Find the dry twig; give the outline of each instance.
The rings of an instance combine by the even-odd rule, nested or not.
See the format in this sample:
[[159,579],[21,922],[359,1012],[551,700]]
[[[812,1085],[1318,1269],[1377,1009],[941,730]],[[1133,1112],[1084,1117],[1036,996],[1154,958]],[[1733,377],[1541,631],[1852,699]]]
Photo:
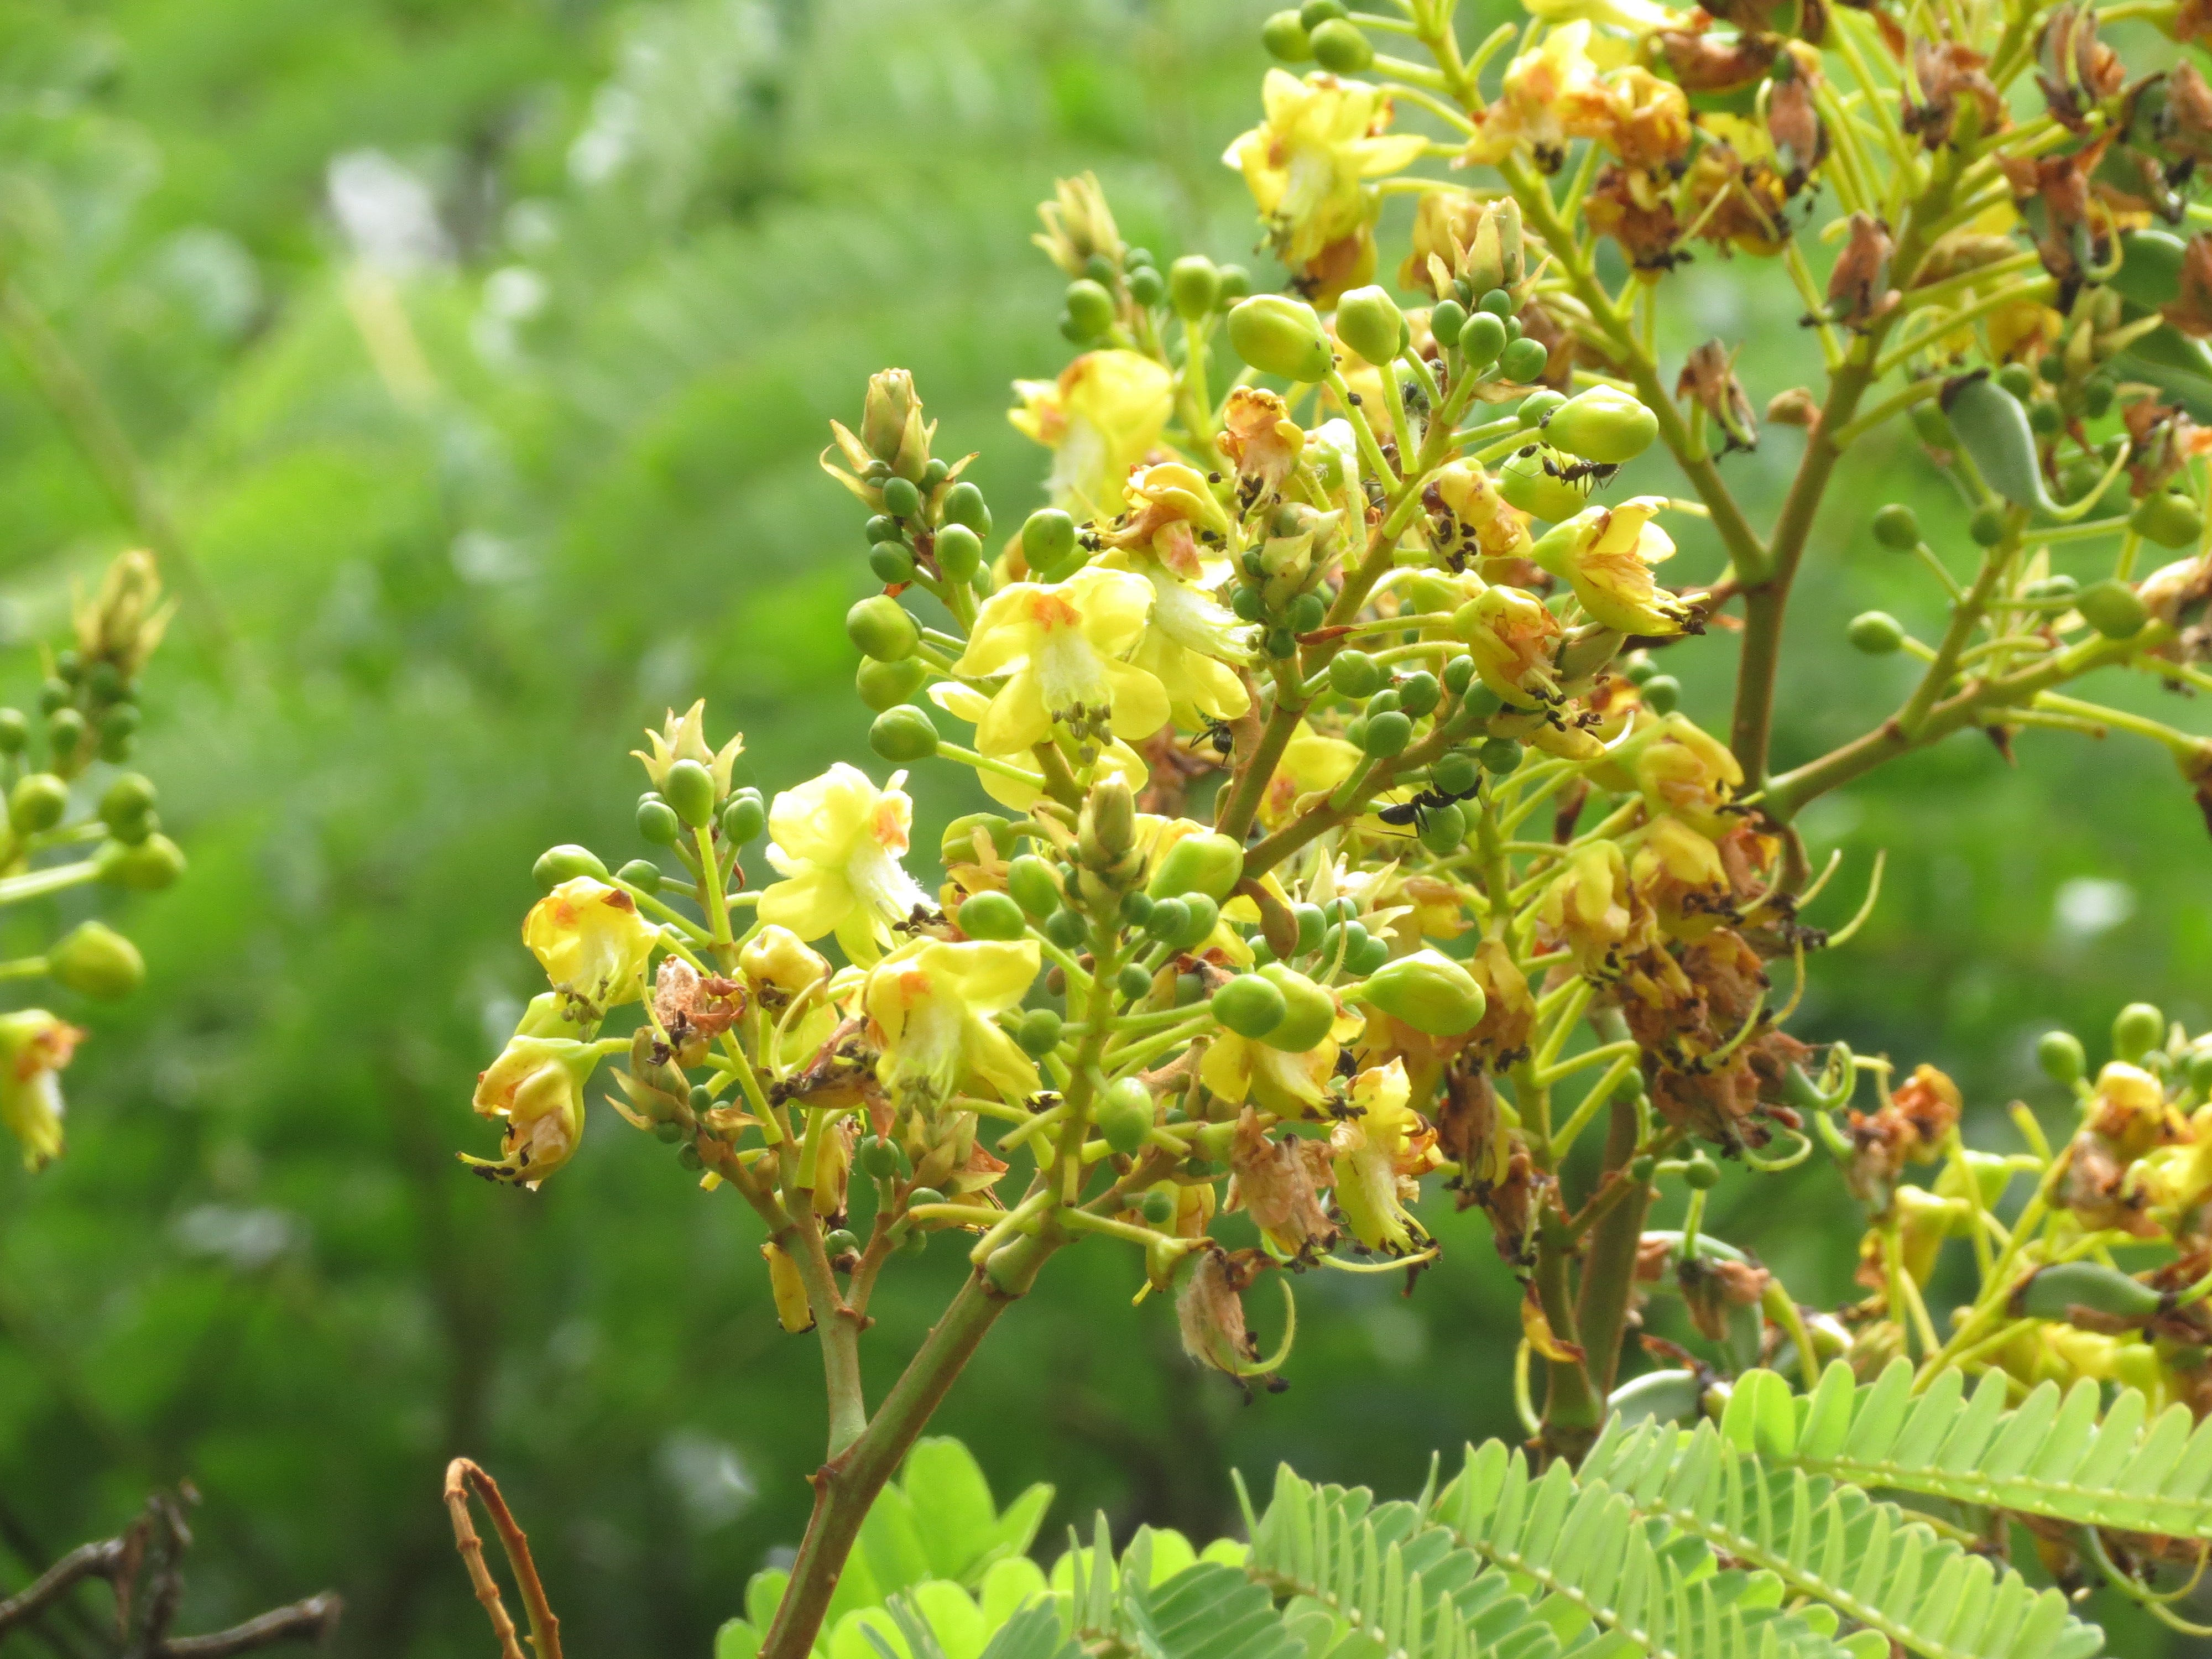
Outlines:
[[501,1659],[526,1659],[497,1585],[486,1564],[482,1543],[473,1526],[470,1508],[471,1495],[482,1502],[502,1543],[526,1610],[536,1659],[560,1659],[557,1619],[551,1612],[525,1534],[507,1506],[494,1479],[470,1459],[456,1458],[448,1466],[442,1495],[452,1518],[457,1544],[477,1597],[484,1607],[501,1646]]

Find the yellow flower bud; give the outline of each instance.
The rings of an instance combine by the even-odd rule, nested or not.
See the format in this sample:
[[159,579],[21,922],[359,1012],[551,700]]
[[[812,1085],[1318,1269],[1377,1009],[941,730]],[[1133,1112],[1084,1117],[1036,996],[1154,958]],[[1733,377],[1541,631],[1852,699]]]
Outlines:
[[642,973],[659,939],[659,930],[639,916],[635,902],[626,891],[584,875],[562,883],[529,911],[522,929],[524,942],[538,958],[553,986],[590,1008],[602,1010],[638,1000],[642,994]]
[[1483,1018],[1486,1002],[1481,988],[1461,963],[1430,948],[1390,962],[1349,995],[1365,1001],[1428,1036],[1461,1036],[1473,1030]]
[[802,1334],[813,1328],[816,1321],[802,1275],[792,1256],[771,1240],[760,1245],[760,1252],[768,1267],[772,1292],[780,1323],[788,1334]]
[[1323,380],[1334,365],[1328,337],[1310,305],[1282,295],[1255,295],[1239,302],[1229,313],[1228,330],[1231,344],[1240,358],[1255,369],[1301,383]]
[[598,1055],[592,1045],[573,1040],[517,1035],[479,1078],[471,1103],[478,1115],[505,1119],[501,1159],[487,1160],[462,1154],[462,1161],[491,1179],[520,1183],[532,1189],[571,1158],[580,1140],[584,1119],[583,1089],[596,1066]]
[[137,946],[127,938],[98,921],[86,921],[63,936],[47,952],[48,972],[58,983],[100,1000],[117,999],[134,992],[144,980],[145,963]]
[[1591,386],[1553,410],[1541,422],[1545,436],[1553,446],[1589,461],[1615,465],[1632,459],[1650,446],[1659,432],[1657,416],[1634,397],[1609,386]]
[[22,1144],[26,1168],[37,1170],[62,1152],[64,1106],[56,1074],[66,1066],[85,1032],[44,1010],[33,1008],[0,1014],[0,1121]]

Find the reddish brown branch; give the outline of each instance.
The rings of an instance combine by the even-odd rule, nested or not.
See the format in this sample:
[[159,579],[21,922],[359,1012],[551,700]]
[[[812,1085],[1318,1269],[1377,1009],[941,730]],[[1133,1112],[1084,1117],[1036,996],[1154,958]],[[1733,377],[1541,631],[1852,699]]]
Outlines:
[[560,1659],[558,1621],[550,1608],[525,1534],[505,1503],[494,1479],[470,1459],[456,1458],[448,1465],[442,1494],[452,1519],[457,1544],[480,1602],[483,1605],[505,1659],[525,1659],[513,1622],[486,1563],[482,1543],[474,1528],[470,1510],[471,1495],[482,1503],[499,1535],[526,1607],[531,1628],[530,1642],[539,1659]]

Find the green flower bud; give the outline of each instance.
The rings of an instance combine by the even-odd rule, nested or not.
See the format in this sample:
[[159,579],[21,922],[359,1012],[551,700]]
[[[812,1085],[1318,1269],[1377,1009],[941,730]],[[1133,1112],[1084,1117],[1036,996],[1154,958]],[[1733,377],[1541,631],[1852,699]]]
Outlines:
[[2117,396],[2117,387],[2111,380],[2100,375],[2088,380],[2081,387],[2081,404],[2084,415],[2091,420],[2101,419],[2109,412]]
[[927,668],[920,659],[910,657],[893,663],[865,657],[855,672],[855,686],[860,698],[868,708],[879,713],[902,704],[920,690],[927,679]]
[[1499,776],[1510,775],[1519,769],[1522,757],[1522,746],[1517,740],[1509,738],[1492,738],[1486,741],[1478,751],[1479,762],[1485,770]]
[[917,569],[917,562],[913,550],[902,542],[879,543],[870,550],[867,561],[871,574],[886,586],[900,586],[912,580]]
[[1892,653],[1901,648],[1905,636],[1903,626],[1893,617],[1882,611],[1867,611],[1853,618],[1847,626],[1847,639],[1855,649],[1869,655],[1884,655]]
[[1663,716],[1674,711],[1679,704],[1681,689],[1679,681],[1671,675],[1656,674],[1648,678],[1639,689],[1644,704],[1654,713]]
[[658,793],[648,792],[641,797],[636,813],[636,827],[641,838],[653,844],[672,845],[682,833],[682,823],[673,810]]
[[1558,448],[1589,461],[1609,465],[1626,463],[1642,453],[1657,438],[1658,417],[1635,398],[1608,385],[1587,388],[1552,411],[1541,422],[1547,441]]
[[877,716],[869,731],[870,747],[884,759],[899,763],[907,763],[935,755],[939,741],[939,733],[928,714],[918,708],[908,705],[890,709]]
[[1340,298],[1334,314],[1338,337],[1365,362],[1379,365],[1395,360],[1407,343],[1409,331],[1404,315],[1384,288],[1373,284],[1349,290]]
[[1270,55],[1282,62],[1294,64],[1308,61],[1313,57],[1310,36],[1295,9],[1279,11],[1270,15],[1261,25],[1261,42]]
[[1465,842],[1468,828],[1464,811],[1456,803],[1449,803],[1429,809],[1422,816],[1417,835],[1422,845],[1437,856],[1446,856],[1456,851]]
[[2037,383],[2034,373],[2025,364],[2009,362],[1997,370],[1995,378],[2000,386],[2016,398],[2025,400],[2033,394]]
[[66,681],[58,678],[49,678],[42,683],[40,696],[40,708],[42,715],[48,715],[70,704],[73,697],[72,689]]
[[1454,750],[1439,757],[1431,769],[1431,778],[1433,787],[1443,793],[1454,795],[1466,795],[1476,788],[1480,780],[1480,763],[1465,750]]
[[48,973],[58,983],[93,999],[106,1000],[119,999],[137,989],[146,975],[143,956],[131,940],[98,921],[88,921],[70,930],[46,953]]
[[1909,505],[1893,502],[1881,507],[1873,515],[1872,530],[1875,540],[1885,547],[1901,551],[1911,551],[1920,543],[1922,533],[1916,513]]
[[957,927],[972,939],[1009,941],[1024,938],[1027,929],[1021,908],[1012,897],[1003,892],[988,891],[973,894],[963,901],[954,916]]
[[29,773],[17,781],[9,793],[9,816],[11,827],[19,833],[30,834],[51,829],[60,823],[67,810],[70,794],[68,783],[51,772]]
[[1439,301],[1430,312],[1430,331],[1440,346],[1449,348],[1459,343],[1468,318],[1467,309],[1455,300],[1447,299]]
[[2187,496],[2160,489],[2145,496],[2130,514],[2130,527],[2161,547],[2175,550],[2194,546],[2203,534],[2203,520],[2197,504]]
[[664,875],[659,866],[650,860],[638,859],[625,863],[614,873],[617,881],[636,888],[648,895],[657,894],[664,880]]
[[159,890],[173,884],[184,871],[186,860],[181,850],[167,837],[156,834],[136,847],[112,842],[103,844],[94,860],[98,878],[139,891]]
[[533,865],[532,875],[541,892],[549,893],[564,882],[581,876],[605,882],[609,873],[603,861],[588,848],[574,844],[561,844],[543,852]]
[[1480,310],[1469,316],[1454,302],[1449,302],[1462,319],[1456,330],[1454,338],[1469,368],[1480,371],[1497,361],[1510,341],[1503,320]]
[[1227,330],[1231,348],[1241,360],[1256,370],[1301,383],[1319,382],[1331,372],[1334,362],[1328,338],[1311,306],[1281,295],[1267,295],[1240,301],[1229,313]]
[[2154,1005],[2139,1002],[2125,1006],[2116,1017],[2112,1033],[2112,1049],[2116,1058],[2130,1064],[2140,1064],[2144,1056],[2164,1044],[2166,1036],[2166,1023],[2161,1010]]
[[2079,1260],[2047,1265],[2036,1270],[2013,1293],[2010,1304],[2014,1316],[2055,1321],[2072,1320],[2078,1310],[2092,1317],[2082,1322],[2095,1329],[2106,1319],[2146,1320],[2160,1312],[2165,1302],[2159,1291],[2114,1267],[2094,1261]]
[[20,753],[26,745],[28,737],[28,721],[21,712],[12,708],[0,708],[0,754],[13,755]]
[[2086,1072],[2086,1056],[2080,1039],[2065,1030],[2053,1030],[2045,1033],[2038,1041],[2036,1054],[2039,1067],[2053,1081],[2068,1088],[2081,1079]]
[[1694,1190],[1709,1191],[1719,1182],[1721,1173],[1718,1167],[1701,1149],[1688,1161],[1683,1171],[1684,1183]]
[[1218,307],[1224,311],[1251,293],[1249,273],[1241,265],[1228,264],[1218,267],[1220,289]]
[[1295,906],[1292,912],[1297,928],[1296,954],[1310,954],[1318,949],[1327,926],[1327,918],[1319,906],[1310,902],[1303,902]]
[[957,525],[974,532],[980,538],[988,534],[991,527],[992,517],[981,491],[974,482],[963,479],[954,482],[946,490],[940,503],[940,519],[945,525]]
[[1152,913],[1154,903],[1150,896],[1139,890],[1134,890],[1122,895],[1118,906],[1118,915],[1124,926],[1142,929]]
[[112,779],[100,799],[99,811],[101,820],[111,827],[143,816],[153,806],[157,795],[152,781],[137,773],[124,773]]
[[1148,266],[1138,266],[1129,271],[1125,282],[1131,297],[1138,306],[1148,310],[1158,307],[1166,297],[1166,282],[1158,271]]
[[2004,539],[2008,528],[2008,516],[2001,506],[1990,502],[1977,509],[1969,520],[1969,535],[1977,545],[1986,548],[1995,546]]
[[1144,926],[1146,934],[1164,943],[1188,930],[1190,908],[1182,897],[1157,900],[1147,915]]
[[2058,404],[2050,398],[2038,398],[2027,406],[2028,424],[2032,431],[2041,436],[2053,435],[2062,429],[2064,423],[2064,416]]
[[1131,962],[1122,966],[1116,978],[1116,988],[1122,1000],[1128,1003],[1140,1002],[1149,995],[1152,984],[1152,975],[1140,963]]
[[2212,1093],[2212,1046],[2206,1046],[2200,1038],[2199,1044],[2191,1049],[2186,1058],[2186,1078],[2191,1087],[2202,1096]]
[[1194,950],[1213,933],[1219,920],[1218,906],[1204,893],[1190,892],[1170,902],[1181,907],[1182,918],[1181,924],[1158,935],[1170,946],[1180,951]]
[[1199,321],[1211,313],[1218,302],[1220,291],[1219,275],[1211,260],[1201,255],[1188,255],[1174,261],[1168,276],[1168,294],[1176,313],[1188,321]]
[[1080,913],[1069,908],[1060,908],[1055,910],[1043,921],[1042,930],[1047,939],[1064,950],[1073,951],[1084,947],[1088,942],[1090,934],[1089,925]]
[[1332,688],[1343,696],[1360,698],[1373,695],[1387,679],[1387,671],[1369,654],[1355,648],[1347,648],[1339,652],[1329,662],[1328,675]]
[[1076,526],[1071,516],[1061,509],[1048,507],[1034,512],[1024,523],[1021,535],[1024,559],[1033,573],[1049,572],[1068,560],[1076,550]]
[[1061,1017],[1056,1011],[1048,1008],[1029,1010],[1023,1014],[1014,1031],[1015,1041],[1024,1052],[1034,1058],[1040,1058],[1050,1052],[1060,1042],[1063,1022]]
[[1101,1136],[1113,1151],[1126,1157],[1134,1155],[1143,1146],[1155,1122],[1156,1107],[1152,1096],[1139,1079],[1124,1078],[1109,1085],[1098,1100],[1093,1117]]
[[939,568],[949,580],[963,582],[969,580],[981,565],[982,543],[975,532],[963,526],[956,524],[939,529],[935,539],[935,552]]
[[1516,383],[1532,384],[1541,379],[1547,371],[1549,354],[1543,343],[1533,338],[1524,337],[1510,341],[1498,359],[1504,379]]
[[2075,609],[2090,627],[2104,637],[2118,640],[2132,638],[2148,622],[2148,611],[2134,589],[2124,582],[2107,578],[2084,587],[2076,597]]
[[913,519],[919,515],[922,505],[919,485],[906,478],[895,476],[884,481],[881,486],[882,501],[886,513],[898,519]]
[[1305,0],[1298,13],[1302,25],[1310,30],[1329,20],[1346,18],[1348,10],[1340,0]]
[[668,763],[660,778],[660,793],[685,826],[702,830],[713,822],[717,802],[717,787],[713,775],[697,761],[681,757]]
[[1116,308],[1113,297],[1103,286],[1085,277],[1070,283],[1065,296],[1066,311],[1072,326],[1079,337],[1088,339],[1103,335],[1114,324]]
[[1334,996],[1308,977],[1280,963],[1272,963],[1262,965],[1256,973],[1280,994],[1286,1006],[1284,1018],[1257,1040],[1285,1052],[1302,1053],[1312,1049],[1328,1036],[1337,1015]]
[[1412,740],[1413,725],[1410,717],[1395,708],[1369,715],[1360,745],[1368,755],[1379,758],[1387,758],[1402,752]]
[[1009,894],[1029,916],[1041,919],[1053,914],[1060,905],[1060,889],[1047,860],[1034,854],[1025,854],[1014,858],[1010,864],[1007,882]]
[[1234,839],[1215,832],[1186,836],[1174,843],[1155,866],[1146,889],[1155,900],[1198,892],[1218,903],[1226,900],[1243,875],[1243,849]]
[[1139,1212],[1146,1222],[1155,1228],[1163,1227],[1174,1220],[1180,1206],[1173,1185],[1163,1183],[1148,1190],[1140,1202]]
[[757,791],[738,792],[723,808],[720,826],[725,843],[733,848],[747,845],[759,836],[766,828],[766,809]]
[[1441,699],[1441,686],[1433,675],[1423,670],[1416,670],[1397,681],[1398,706],[1408,714],[1417,718],[1427,715],[1435,709]]
[[54,711],[48,720],[46,735],[50,750],[58,759],[73,757],[80,748],[86,734],[87,724],[83,714],[74,708],[64,708]]
[[1359,74],[1374,63],[1374,48],[1362,31],[1347,19],[1329,19],[1308,31],[1314,57],[1323,69],[1338,75]]
[[1475,677],[1475,665],[1470,655],[1459,655],[1449,659],[1444,665],[1443,679],[1445,689],[1454,696],[1464,696]]
[[1259,972],[1237,975],[1216,991],[1208,1009],[1223,1028],[1248,1039],[1262,1040],[1283,1023],[1289,1011],[1284,994]]
[[[1555,475],[1567,465],[1555,453],[1538,445],[1528,445],[1508,459],[1498,472],[1498,490],[1509,503],[1551,523],[1563,523],[1589,505],[1581,489]],[[1547,460],[1553,471],[1545,470]]]
[[2081,591],[2081,585],[2075,578],[2062,573],[2027,583],[2021,591],[2021,598],[2042,603],[2071,605]]
[[1481,987],[1462,964],[1431,948],[1392,961],[1371,975],[1351,994],[1427,1035],[1437,1036],[1461,1036],[1471,1030],[1483,1018],[1486,1001]]

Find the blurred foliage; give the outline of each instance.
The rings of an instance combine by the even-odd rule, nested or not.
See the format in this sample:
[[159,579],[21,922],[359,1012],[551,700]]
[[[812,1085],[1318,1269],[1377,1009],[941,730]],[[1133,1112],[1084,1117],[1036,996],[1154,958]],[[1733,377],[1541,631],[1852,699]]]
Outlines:
[[[532,1534],[576,1652],[701,1654],[769,1553],[796,1541],[820,1438],[816,1350],[779,1332],[740,1206],[686,1188],[651,1141],[598,1127],[564,1179],[532,1196],[468,1181],[453,1153],[481,1139],[466,1096],[534,980],[514,933],[542,847],[572,839],[632,857],[627,749],[666,704],[700,696],[748,733],[752,780],[771,791],[866,745],[839,615],[867,583],[855,509],[815,468],[826,426],[886,362],[914,369],[951,452],[969,447],[1004,526],[1036,500],[1039,456],[1003,423],[1008,380],[1059,366],[1058,284],[1026,238],[1054,174],[1096,166],[1134,240],[1265,266],[1236,177],[1211,161],[1257,101],[1259,0],[127,0],[89,8],[30,0],[0,16],[0,270],[58,331],[144,463],[135,482],[88,464],[82,420],[0,358],[0,620],[19,633],[58,617],[70,583],[174,518],[172,581],[204,591],[148,690],[144,757],[192,872],[126,916],[149,958],[148,990],[122,1009],[65,1009],[97,1033],[71,1074],[72,1152],[37,1181],[0,1168],[0,1583],[130,1514],[150,1484],[189,1476],[206,1494],[190,1629],[332,1584],[348,1596],[347,1654],[475,1655],[485,1640],[436,1501],[444,1460],[465,1450],[497,1471]],[[1829,921],[1848,912],[1877,846],[1893,860],[1880,909],[1850,949],[1816,963],[1801,1029],[1950,1069],[1987,1115],[2017,1093],[2056,1109],[2031,1064],[2033,1034],[2060,1020],[2100,1032],[2121,1001],[2151,994],[2195,1028],[2212,1016],[2212,866],[2197,810],[2158,755],[2029,732],[2014,768],[1978,738],[1898,764],[1806,817],[1813,840],[1846,850]],[[1208,1536],[1227,1528],[1225,1464],[1411,1489],[1434,1449],[1506,1429],[1515,1295],[1479,1217],[1443,1228],[1447,1260],[1406,1300],[1396,1280],[1318,1276],[1285,1395],[1250,1405],[1181,1358],[1169,1310],[1130,1306],[1121,1260],[1080,1252],[996,1335],[938,1424],[971,1443],[1000,1491],[1048,1478],[1060,1492],[1046,1534],[1094,1507]],[[1901,495],[1962,550],[1965,513],[1897,439],[1853,453],[1798,590],[1780,763],[1814,753],[1893,708],[1912,665],[1850,653],[1842,620],[1877,604],[1926,629],[1931,590],[1865,531],[1875,506]],[[1726,1182],[1709,1213],[1827,1298],[1847,1296],[1856,1215],[1831,1176]],[[1751,342],[1741,367],[1758,404],[1813,368],[1794,296],[1710,258],[1686,274],[1700,329]],[[1778,428],[1729,469],[1755,516],[1772,510],[1801,441]],[[1719,714],[1732,655],[1723,636],[1667,653],[1700,719]],[[881,1308],[896,1351],[919,1340],[931,1303]],[[926,799],[918,848],[969,801]],[[1715,569],[1717,552],[1686,538],[1682,582]]]

